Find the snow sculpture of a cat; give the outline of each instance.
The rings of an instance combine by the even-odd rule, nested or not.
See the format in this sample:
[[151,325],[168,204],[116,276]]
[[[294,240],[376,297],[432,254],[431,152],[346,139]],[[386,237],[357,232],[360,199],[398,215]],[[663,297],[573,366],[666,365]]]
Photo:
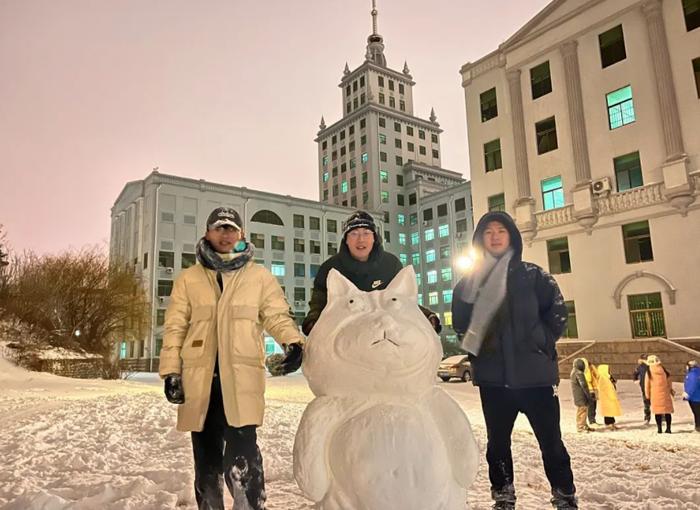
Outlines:
[[302,370],[315,397],[305,410],[296,435],[294,447],[294,476],[303,493],[321,510],[461,510],[465,508],[466,490],[473,482],[477,473],[479,451],[467,417],[457,403],[434,382],[442,351],[439,339],[417,306],[417,288],[413,267],[403,269],[384,291],[362,292],[335,270],[331,270],[327,280],[328,302],[306,343]]

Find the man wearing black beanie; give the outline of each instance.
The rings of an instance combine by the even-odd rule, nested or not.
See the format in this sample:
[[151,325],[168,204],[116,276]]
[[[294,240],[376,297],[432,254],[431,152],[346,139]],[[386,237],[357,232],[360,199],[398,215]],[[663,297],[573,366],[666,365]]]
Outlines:
[[[385,289],[403,266],[397,257],[383,249],[381,238],[378,234],[374,218],[366,211],[356,211],[343,223],[343,235],[338,253],[332,256],[322,264],[315,278],[310,303],[310,309],[302,324],[303,334],[309,334],[326,305],[327,297],[326,279],[330,270],[335,269],[352,282],[358,289],[366,292]],[[425,316],[431,323],[438,334],[442,329],[438,316],[427,308],[420,307]]]

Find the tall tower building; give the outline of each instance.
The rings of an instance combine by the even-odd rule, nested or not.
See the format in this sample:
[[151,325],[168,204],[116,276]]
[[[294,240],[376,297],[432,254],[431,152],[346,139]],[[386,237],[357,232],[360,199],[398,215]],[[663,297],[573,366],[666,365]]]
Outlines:
[[[385,243],[397,254],[400,250],[396,245],[400,233],[406,234],[408,208],[415,209],[420,192],[431,193],[464,182],[460,174],[442,169],[440,165],[440,127],[433,110],[427,120],[414,115],[413,94],[414,81],[405,62],[401,72],[388,68],[383,37],[378,32],[378,11],[373,0],[372,17],[372,33],[368,36],[364,62],[352,71],[347,62],[340,83],[343,117],[335,123],[327,126],[322,116],[318,134],[319,196],[324,203],[377,211],[383,214]],[[416,190],[417,180],[426,180],[425,185]]]

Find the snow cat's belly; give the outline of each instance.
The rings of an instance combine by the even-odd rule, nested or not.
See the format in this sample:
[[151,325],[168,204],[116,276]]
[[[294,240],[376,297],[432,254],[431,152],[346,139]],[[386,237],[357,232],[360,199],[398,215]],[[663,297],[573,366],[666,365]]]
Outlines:
[[336,430],[329,446],[329,460],[335,487],[343,493],[341,498],[355,510],[399,509],[406,510],[423,510],[441,507],[440,501],[446,501],[449,497],[449,488],[453,481],[446,448],[432,419],[415,406],[389,404],[381,404],[368,409],[350,419]]

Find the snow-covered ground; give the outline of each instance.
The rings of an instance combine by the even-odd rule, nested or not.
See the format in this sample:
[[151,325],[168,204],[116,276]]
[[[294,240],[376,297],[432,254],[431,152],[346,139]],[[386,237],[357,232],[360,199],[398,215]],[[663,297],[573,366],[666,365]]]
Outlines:
[[[190,437],[174,430],[175,409],[162,395],[161,382],[152,374],[138,374],[127,381],[78,380],[25,371],[0,358],[0,508],[10,510],[195,509]],[[572,461],[582,509],[700,509],[700,434],[694,432],[688,403],[675,399],[673,434],[656,434],[656,426],[643,426],[639,387],[631,381],[620,381],[618,388],[624,414],[619,421],[622,430],[577,434],[568,381],[563,381],[560,390],[564,436]],[[292,444],[302,412],[312,396],[302,375],[268,379],[266,422],[259,434],[264,459],[270,510],[309,510],[313,506],[301,496],[292,476]],[[526,421],[521,417],[516,424],[513,442],[519,509],[548,509],[549,491],[537,445]],[[485,434],[477,391],[470,383],[440,383],[466,410],[483,451]],[[472,510],[491,508],[486,465],[483,458],[478,479],[466,497]]]

